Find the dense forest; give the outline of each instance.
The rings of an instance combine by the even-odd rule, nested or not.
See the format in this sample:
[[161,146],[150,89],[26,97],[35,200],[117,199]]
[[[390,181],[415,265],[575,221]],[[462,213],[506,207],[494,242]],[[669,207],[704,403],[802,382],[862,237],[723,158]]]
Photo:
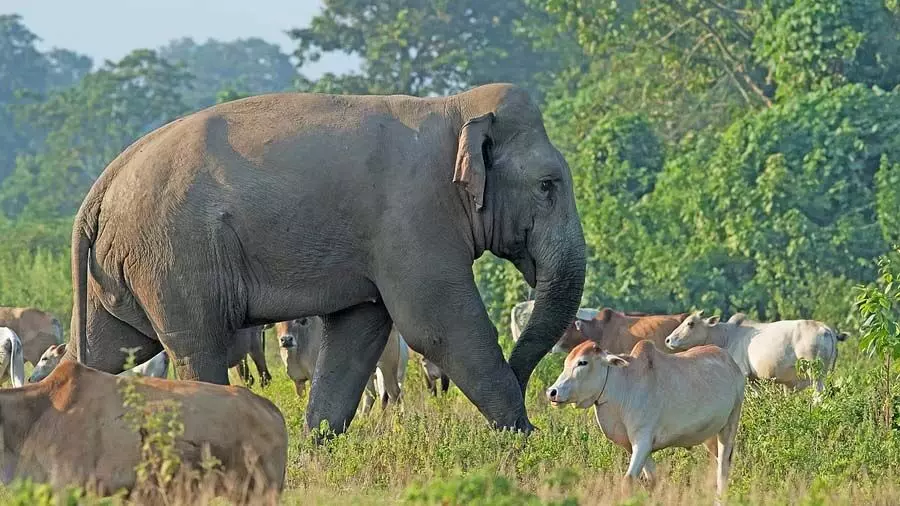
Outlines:
[[[759,319],[813,317],[840,326],[853,324],[854,286],[876,280],[878,259],[900,240],[900,2],[890,0],[499,0],[493,2],[429,0],[326,0],[324,10],[307,27],[284,26],[297,46],[292,55],[261,39],[198,42],[186,37],[159,48],[137,48],[119,61],[97,62],[67,49],[38,50],[38,38],[16,14],[0,15],[0,222],[1,304],[43,306],[67,318],[71,305],[68,254],[71,219],[88,188],[110,160],[141,135],[177,117],[215,103],[253,94],[287,90],[344,93],[448,94],[485,82],[509,81],[526,87],[541,104],[549,134],[572,166],[589,255],[583,305],[651,312],[685,311],[694,308],[727,315],[740,311]],[[487,255],[475,264],[480,288],[501,333],[509,306],[529,296],[526,284],[512,266]],[[359,73],[308,79],[303,65],[333,50],[356,54],[364,61]]]

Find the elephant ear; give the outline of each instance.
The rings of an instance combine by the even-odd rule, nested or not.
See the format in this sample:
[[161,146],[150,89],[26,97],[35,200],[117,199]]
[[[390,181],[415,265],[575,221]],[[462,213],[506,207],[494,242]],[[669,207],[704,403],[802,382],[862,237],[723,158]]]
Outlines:
[[464,186],[475,202],[476,210],[481,210],[483,206],[486,180],[486,170],[490,169],[492,162],[491,148],[493,144],[491,136],[491,129],[495,114],[489,113],[468,120],[462,127],[459,138],[453,181]]

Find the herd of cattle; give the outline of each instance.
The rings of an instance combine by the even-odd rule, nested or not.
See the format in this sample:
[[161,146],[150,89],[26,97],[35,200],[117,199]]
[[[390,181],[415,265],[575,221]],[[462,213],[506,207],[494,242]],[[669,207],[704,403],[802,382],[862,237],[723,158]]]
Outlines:
[[[551,351],[567,354],[563,372],[545,394],[552,405],[571,403],[582,409],[594,406],[596,419],[605,436],[632,455],[626,476],[654,478],[653,451],[669,447],[689,447],[704,443],[718,461],[717,493],[725,492],[746,382],[769,378],[793,391],[814,384],[816,402],[824,390],[824,376],[835,367],[837,343],[847,337],[817,320],[789,320],[766,323],[751,321],[739,312],[723,323],[717,316],[702,318],[702,312],[661,315],[621,312],[610,309],[581,308]],[[62,487],[73,483],[92,486],[103,494],[135,486],[135,469],[141,457],[141,437],[128,427],[116,377],[72,362],[61,362],[66,346],[60,321],[48,313],[34,308],[0,308],[0,375],[8,375],[13,388],[0,389],[0,470],[4,484],[20,476]],[[287,452],[287,433],[283,416],[274,404],[244,388],[167,380],[169,365],[165,351],[119,376],[137,376],[134,383],[150,404],[179,400],[185,431],[178,444],[183,463],[199,465],[204,451],[211,451],[233,478],[255,483],[278,495],[283,487]],[[283,363],[300,396],[312,378],[325,327],[321,317],[310,317],[274,324]],[[400,401],[410,349],[395,327],[364,393],[361,410],[367,413],[377,400],[384,404]],[[255,362],[263,387],[272,379],[265,361],[263,332],[269,325],[241,329],[228,351],[229,366],[235,368],[246,385],[254,383],[246,356]],[[448,390],[450,381],[439,366],[418,355],[431,394]],[[512,308],[510,326],[512,338],[517,341],[533,309],[533,301],[525,301]],[[798,358],[823,364],[812,381],[796,371]],[[67,439],[66,445],[52,444],[62,431],[77,427],[81,437]],[[34,365],[26,385],[24,362]]]

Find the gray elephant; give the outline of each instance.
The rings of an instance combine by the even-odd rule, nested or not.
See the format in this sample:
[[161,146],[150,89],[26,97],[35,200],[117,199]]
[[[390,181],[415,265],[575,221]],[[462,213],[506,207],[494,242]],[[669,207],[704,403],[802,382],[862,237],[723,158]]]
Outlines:
[[[509,84],[489,84],[447,97],[363,96],[290,93],[261,95],[217,105],[176,120],[142,137],[111,162],[91,188],[74,220],[72,246],[74,297],[72,342],[67,357],[113,374],[121,370],[120,347],[141,347],[146,361],[166,345],[180,378],[227,384],[226,346],[238,328],[324,314],[325,338],[317,362],[306,417],[307,426],[315,428],[323,421],[340,434],[349,424],[394,323],[413,349],[438,365],[494,426],[531,431],[523,396],[532,371],[574,317],[584,284],[585,246],[568,164],[546,135],[540,111],[524,90]],[[485,250],[513,262],[535,292],[535,309],[507,363],[473,278],[472,264]]]

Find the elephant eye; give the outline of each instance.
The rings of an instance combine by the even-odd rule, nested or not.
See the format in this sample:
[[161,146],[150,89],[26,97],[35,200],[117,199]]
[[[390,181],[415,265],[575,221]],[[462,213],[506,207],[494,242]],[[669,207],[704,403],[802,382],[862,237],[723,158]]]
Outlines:
[[549,192],[553,189],[554,183],[552,180],[547,179],[540,181],[540,190],[545,193]]

